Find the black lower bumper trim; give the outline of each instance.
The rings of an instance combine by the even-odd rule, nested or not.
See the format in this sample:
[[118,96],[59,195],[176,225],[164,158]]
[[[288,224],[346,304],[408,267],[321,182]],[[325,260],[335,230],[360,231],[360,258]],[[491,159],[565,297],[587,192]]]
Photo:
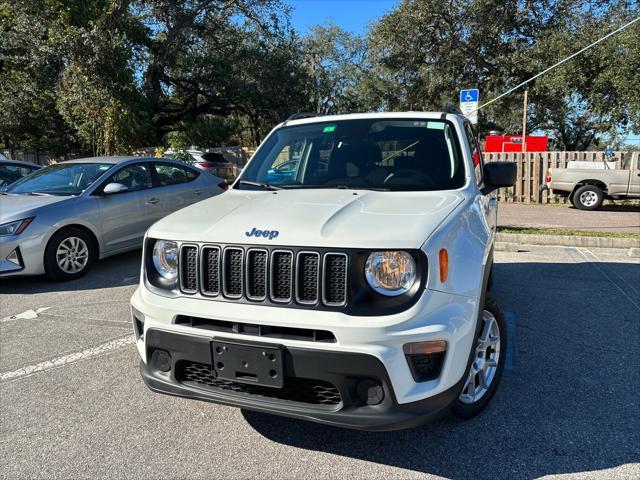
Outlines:
[[[213,385],[203,385],[190,381],[181,381],[179,372],[182,365],[193,362],[204,365],[211,365],[211,338],[172,333],[151,329],[146,332],[147,359],[151,359],[151,352],[157,348],[169,351],[172,357],[172,369],[167,372],[162,372],[143,362],[139,364],[144,383],[155,392],[212,402],[336,426],[364,430],[392,430],[413,427],[442,416],[457,396],[462,386],[462,379],[451,389],[423,400],[406,404],[398,404],[385,367],[376,357],[364,354],[288,347],[284,349],[284,363],[287,376],[300,379],[311,379],[335,386],[339,393],[340,404],[317,404],[252,394],[242,390],[217,388]],[[381,385],[385,397],[378,405],[366,405],[358,395],[357,386],[363,380],[372,380]]]

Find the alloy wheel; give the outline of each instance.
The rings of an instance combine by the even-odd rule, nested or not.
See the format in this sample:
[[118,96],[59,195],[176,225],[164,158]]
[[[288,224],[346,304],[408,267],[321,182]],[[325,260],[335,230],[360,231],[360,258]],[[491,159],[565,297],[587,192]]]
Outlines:
[[462,391],[459,397],[460,401],[465,404],[472,404],[476,402],[486,394],[495,378],[500,358],[500,331],[497,320],[493,314],[487,310],[483,310],[482,317],[483,324],[482,331],[476,343],[474,358]]
[[65,239],[60,243],[56,252],[56,261],[59,268],[64,272],[68,274],[74,274],[80,272],[88,265],[89,259],[89,250],[87,244],[81,238],[72,236]]

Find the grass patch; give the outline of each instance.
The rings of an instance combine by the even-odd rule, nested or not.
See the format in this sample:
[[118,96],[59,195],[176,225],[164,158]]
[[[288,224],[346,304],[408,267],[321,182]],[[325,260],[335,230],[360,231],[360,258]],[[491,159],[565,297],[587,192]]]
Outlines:
[[640,233],[620,232],[593,231],[587,230],[555,229],[532,228],[520,227],[498,227],[497,229],[498,233],[513,234],[527,234],[550,235],[572,236],[622,238],[640,238]]

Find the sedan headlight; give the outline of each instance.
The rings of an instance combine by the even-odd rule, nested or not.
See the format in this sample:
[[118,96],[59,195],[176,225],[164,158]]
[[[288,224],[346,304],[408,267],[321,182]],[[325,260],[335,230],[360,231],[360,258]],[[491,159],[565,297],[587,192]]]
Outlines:
[[0,225],[0,236],[18,235],[23,232],[32,221],[34,217],[29,217],[31,218],[27,218],[11,222]]
[[398,296],[408,291],[414,285],[416,278],[416,264],[414,259],[409,253],[402,251],[378,251],[370,254],[365,265],[365,273],[366,279],[369,284],[376,292],[386,296]]
[[178,274],[178,247],[177,243],[172,241],[159,240],[154,243],[152,256],[153,264],[160,276],[168,280],[172,281],[176,279]]

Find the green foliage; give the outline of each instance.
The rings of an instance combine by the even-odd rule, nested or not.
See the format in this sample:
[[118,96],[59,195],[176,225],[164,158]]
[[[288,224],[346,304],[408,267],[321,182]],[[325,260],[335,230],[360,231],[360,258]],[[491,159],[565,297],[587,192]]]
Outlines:
[[[445,104],[457,103],[459,89],[475,86],[481,89],[481,103],[495,97],[597,39],[639,14],[638,6],[630,2],[611,2],[572,0],[529,2],[518,0],[406,0],[376,24],[369,34],[368,42],[371,73],[364,79],[363,88],[373,106],[391,110],[417,109],[438,110]],[[587,149],[603,135],[612,138],[640,128],[638,100],[633,87],[640,80],[639,23],[626,31],[534,81],[529,87],[529,131],[536,129],[547,131],[554,136],[557,148],[571,150]],[[521,90],[500,100],[480,111],[480,131],[496,129],[508,133],[521,132],[522,94]]]
[[[478,86],[485,102],[639,14],[637,3],[594,0],[405,0],[373,26],[364,38],[332,25],[318,26],[302,37],[290,28],[288,6],[280,0],[25,0],[0,2],[0,146],[12,148],[28,147],[48,150],[55,155],[128,153],[137,148],[164,143],[179,151],[194,145],[205,147],[227,144],[257,145],[273,126],[296,112],[339,113],[386,110],[439,110],[446,104],[456,103],[460,88]],[[635,26],[530,84],[529,130],[547,131],[554,136],[557,149],[598,149],[603,138],[616,145],[628,131],[640,131],[640,98],[636,93],[640,72],[640,25]],[[521,128],[521,90],[481,110],[481,131],[495,129],[516,134]]]

